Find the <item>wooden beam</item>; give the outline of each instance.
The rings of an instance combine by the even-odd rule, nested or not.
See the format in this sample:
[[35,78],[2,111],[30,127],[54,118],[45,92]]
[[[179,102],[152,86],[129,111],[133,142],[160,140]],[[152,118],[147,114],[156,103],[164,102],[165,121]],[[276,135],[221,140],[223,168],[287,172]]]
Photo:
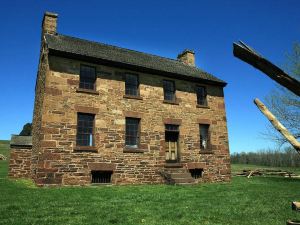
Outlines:
[[262,113],[266,116],[271,123],[286,139],[295,149],[300,155],[300,144],[294,136],[279,122],[276,118],[268,109],[260,100],[256,98],[254,101],[254,102]]
[[300,211],[300,202],[292,202],[292,210],[299,211]]
[[239,43],[233,43],[233,52],[234,56],[238,58],[251,65],[257,69],[261,71],[270,77],[270,78],[291,91],[295,94],[299,96],[300,96],[300,82],[296,79],[290,76],[281,69],[266,59],[264,58],[254,50],[248,46],[244,43],[240,41]]

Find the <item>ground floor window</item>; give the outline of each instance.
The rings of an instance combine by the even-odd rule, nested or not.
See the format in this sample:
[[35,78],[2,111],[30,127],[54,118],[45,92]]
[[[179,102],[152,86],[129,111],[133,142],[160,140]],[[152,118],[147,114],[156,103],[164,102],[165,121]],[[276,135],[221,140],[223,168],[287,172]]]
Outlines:
[[191,175],[194,179],[198,179],[202,177],[203,173],[203,169],[199,168],[194,168],[196,169],[191,169],[189,170],[191,174]]
[[77,133],[76,140],[77,146],[94,146],[93,134],[94,132],[94,121],[95,115],[92,114],[78,113],[77,122]]
[[127,117],[126,120],[126,126],[125,143],[127,147],[133,148],[137,148],[139,144],[140,132],[140,119],[138,118],[131,118]]
[[203,150],[208,150],[209,148],[209,125],[207,124],[201,124],[199,125],[200,135],[200,149]]
[[91,171],[92,179],[92,183],[111,183],[112,171]]

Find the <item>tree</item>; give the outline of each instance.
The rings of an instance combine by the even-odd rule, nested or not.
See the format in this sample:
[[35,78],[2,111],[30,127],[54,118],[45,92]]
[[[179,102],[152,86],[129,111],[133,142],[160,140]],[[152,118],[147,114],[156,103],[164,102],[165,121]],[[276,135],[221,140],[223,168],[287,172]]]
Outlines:
[[[291,92],[300,97],[300,81],[287,73],[262,56],[257,52],[253,49],[241,41],[237,43],[233,43],[233,52],[234,56],[251,65],[255,68],[259,70],[283,87],[287,88]],[[300,142],[298,137],[296,138],[274,115],[257,97],[254,102],[259,109],[269,121],[275,129],[279,131],[286,140],[286,141],[290,143],[296,151],[300,154]],[[289,69],[294,75],[298,73],[299,52],[298,49],[299,49],[297,45],[295,46],[294,54],[290,55],[291,63],[292,67]],[[298,127],[297,121],[295,125]]]
[[[293,134],[295,138],[299,140],[300,136],[300,101],[299,97],[287,89],[283,87],[278,85],[276,89],[271,92],[266,98],[266,104],[270,110],[285,127]],[[287,73],[296,79],[300,81],[300,43],[295,43],[293,49],[291,53],[287,54],[287,61],[285,66]],[[281,146],[288,141],[276,131],[273,126],[269,125],[266,132],[262,134],[267,138],[271,139],[277,142]]]
[[32,124],[30,123],[26,123],[23,127],[23,128],[19,135],[24,136],[31,136],[32,134]]

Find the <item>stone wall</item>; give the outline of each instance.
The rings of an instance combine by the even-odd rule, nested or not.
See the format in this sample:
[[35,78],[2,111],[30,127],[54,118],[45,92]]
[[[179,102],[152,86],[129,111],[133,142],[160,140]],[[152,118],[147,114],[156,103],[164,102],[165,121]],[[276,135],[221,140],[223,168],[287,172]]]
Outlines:
[[[37,159],[35,180],[38,185],[88,185],[91,181],[91,169],[96,168],[100,169],[109,166],[113,170],[112,183],[117,184],[144,183],[162,183],[163,179],[158,172],[164,168],[165,162],[164,135],[165,123],[174,121],[180,124],[180,149],[181,163],[187,168],[200,167],[204,169],[204,174],[201,181],[230,181],[230,164],[224,100],[222,87],[203,84],[207,87],[208,97],[208,107],[197,107],[195,88],[196,83],[174,79],[176,87],[176,95],[178,104],[164,104],[162,82],[164,77],[152,74],[148,74],[88,63],[54,56],[49,56],[49,70],[46,74],[45,89],[41,111],[41,128],[39,132],[40,142]],[[76,136],[77,112],[95,113],[95,149],[85,150],[76,147]],[[125,116],[137,117],[141,118],[141,127],[140,148],[138,152],[128,152],[125,148]],[[88,93],[78,89],[80,65],[81,64],[96,66],[97,70],[96,92]],[[125,72],[133,72],[139,74],[141,100],[124,97],[125,87],[123,76]],[[211,152],[201,152],[199,141],[199,123],[210,123],[211,145]]]
[[14,146],[16,147],[11,147],[10,157],[9,166],[9,171],[8,176],[11,178],[31,178],[31,173],[30,169],[31,165],[31,154],[32,152],[31,147],[18,147]]

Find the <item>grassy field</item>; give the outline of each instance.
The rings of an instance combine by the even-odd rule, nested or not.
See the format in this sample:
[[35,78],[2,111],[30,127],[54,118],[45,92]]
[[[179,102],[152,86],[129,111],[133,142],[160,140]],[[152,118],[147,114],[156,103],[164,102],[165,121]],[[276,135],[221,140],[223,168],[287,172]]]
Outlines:
[[[3,156],[9,157],[9,141],[4,141],[0,140],[0,154],[5,155]],[[8,171],[8,160],[4,161],[0,161],[0,178],[2,178],[6,176]],[[1,193],[1,188],[0,191]]]
[[[291,200],[300,200],[300,180],[279,178],[264,178],[254,177],[250,179],[241,177],[233,179],[231,183],[225,184],[205,184],[194,186],[169,186],[165,185],[121,186],[81,187],[41,188],[37,188],[28,180],[11,180],[6,178],[7,168],[7,163],[0,160],[0,224],[19,224],[23,225],[30,224],[53,224],[57,225],[80,224],[120,224],[124,225],[141,224],[157,224],[161,225],[174,224],[190,225],[195,224],[209,224],[213,225],[230,224],[247,225],[251,224],[268,225],[285,224],[287,218],[300,219],[300,213],[291,212],[290,204]],[[7,154],[7,144],[0,145],[0,154]]]
[[275,167],[261,166],[257,165],[241,164],[232,164],[232,172],[239,172],[243,170],[244,169],[248,169],[252,170],[259,169],[273,169],[284,170],[288,171],[293,172],[300,175],[300,168],[298,167]]

